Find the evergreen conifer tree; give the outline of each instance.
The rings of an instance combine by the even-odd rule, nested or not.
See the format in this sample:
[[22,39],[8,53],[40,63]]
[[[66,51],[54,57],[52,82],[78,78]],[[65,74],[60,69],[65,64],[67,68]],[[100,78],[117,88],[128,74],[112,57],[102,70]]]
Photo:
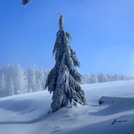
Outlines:
[[81,77],[80,73],[76,70],[76,67],[79,67],[80,64],[75,53],[70,46],[70,41],[71,37],[70,34],[65,31],[64,32],[63,17],[64,16],[60,15],[59,22],[59,31],[57,32],[55,45],[54,46],[53,53],[55,56],[55,61],[56,61],[55,65],[51,71],[50,72],[47,79],[45,88],[49,87],[48,88],[49,93],[53,92],[52,102],[51,104],[52,112],[54,112],[58,110],[62,107],[66,106],[75,105],[78,103],[85,106],[86,102],[84,95],[84,91],[81,88],[79,84],[80,80],[81,82]]
[[22,3],[25,7],[26,4],[31,2],[31,0],[22,0]]

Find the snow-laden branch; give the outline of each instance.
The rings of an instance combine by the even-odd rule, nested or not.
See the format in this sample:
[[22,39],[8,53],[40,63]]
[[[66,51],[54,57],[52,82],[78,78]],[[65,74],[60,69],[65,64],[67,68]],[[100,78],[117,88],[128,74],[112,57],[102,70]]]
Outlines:
[[26,5],[26,4],[30,3],[32,0],[22,0],[22,3],[25,7]]

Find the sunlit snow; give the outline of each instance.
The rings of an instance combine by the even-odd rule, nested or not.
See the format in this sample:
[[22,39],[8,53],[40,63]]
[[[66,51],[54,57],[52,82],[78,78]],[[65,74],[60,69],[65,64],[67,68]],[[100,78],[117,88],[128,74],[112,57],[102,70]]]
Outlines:
[[[1,98],[0,101],[0,134],[133,134],[134,132],[133,123],[134,125],[134,80],[126,81],[110,82],[97,84],[83,85],[82,87],[85,92],[86,97],[88,105],[84,106],[78,105],[76,107],[68,108],[63,108],[52,114],[48,113],[50,111],[51,97],[53,96],[46,91],[42,91],[35,93],[31,93],[27,94]],[[99,105],[99,100],[103,101],[103,104]],[[116,121],[112,126],[112,122],[116,119]]]

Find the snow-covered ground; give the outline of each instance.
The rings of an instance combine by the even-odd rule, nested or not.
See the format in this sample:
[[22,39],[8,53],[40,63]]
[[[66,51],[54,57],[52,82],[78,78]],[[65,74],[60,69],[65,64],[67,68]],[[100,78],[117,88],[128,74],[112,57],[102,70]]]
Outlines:
[[[88,105],[84,106],[79,105],[75,107],[69,108],[64,108],[52,114],[47,114],[50,109],[51,99],[52,95],[47,92],[48,91],[43,91],[35,93],[20,95],[2,98],[0,100],[0,134],[134,134],[134,81],[132,80],[130,81],[126,81],[110,82],[98,84],[84,85],[81,87],[84,89]],[[104,102],[102,105],[99,105],[99,99]],[[116,119],[115,123],[113,121]]]

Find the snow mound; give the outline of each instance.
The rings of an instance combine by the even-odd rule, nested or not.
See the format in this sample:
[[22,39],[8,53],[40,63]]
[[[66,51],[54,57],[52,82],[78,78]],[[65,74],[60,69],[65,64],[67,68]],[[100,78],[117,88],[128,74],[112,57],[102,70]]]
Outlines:
[[[20,121],[24,121],[21,123],[23,124],[25,120],[25,122],[29,121],[34,122],[43,116],[47,115],[49,110],[51,100],[50,96],[46,91],[44,92],[40,91],[42,92],[26,94],[22,95],[17,95],[9,97],[5,97],[0,99],[0,114],[4,116],[0,116],[0,124],[9,124],[7,123],[13,124]],[[14,118],[18,116],[20,117],[18,118]],[[5,113],[7,114],[2,114]],[[43,99],[44,98],[46,99]]]
[[104,105],[108,105],[106,108],[100,111],[99,110],[99,114],[108,115],[117,113],[122,112],[133,110],[134,110],[134,98],[117,97],[110,97],[104,96],[99,99],[99,103]]

